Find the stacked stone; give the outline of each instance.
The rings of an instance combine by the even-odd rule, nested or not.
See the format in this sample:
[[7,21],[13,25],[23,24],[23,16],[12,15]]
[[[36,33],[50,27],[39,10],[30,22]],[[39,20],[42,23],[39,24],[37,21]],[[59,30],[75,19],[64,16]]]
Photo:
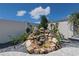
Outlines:
[[40,31],[40,34],[39,35],[35,35],[36,33],[36,31],[30,34],[28,38],[28,40],[27,40],[25,45],[28,52],[32,54],[32,53],[39,54],[43,54],[51,52],[56,50],[57,49],[59,48],[56,48],[57,46],[58,41],[51,32],[48,31],[50,30],[45,30],[42,28],[38,31]]

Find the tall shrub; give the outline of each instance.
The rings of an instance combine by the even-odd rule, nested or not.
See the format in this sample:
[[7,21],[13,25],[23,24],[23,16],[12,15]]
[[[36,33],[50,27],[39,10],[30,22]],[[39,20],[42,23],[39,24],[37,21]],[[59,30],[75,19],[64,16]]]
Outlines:
[[48,24],[48,20],[47,20],[46,16],[41,16],[41,21],[39,27],[44,27],[42,28],[47,29]]

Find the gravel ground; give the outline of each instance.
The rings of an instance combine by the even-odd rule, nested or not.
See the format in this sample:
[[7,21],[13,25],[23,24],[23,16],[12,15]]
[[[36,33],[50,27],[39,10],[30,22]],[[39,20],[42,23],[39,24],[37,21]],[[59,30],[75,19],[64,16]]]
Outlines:
[[48,56],[52,56],[50,55],[55,56],[79,56],[79,41],[73,41],[75,40],[71,41],[69,42],[71,43],[64,43],[62,44],[62,48],[58,50],[47,54]]
[[[79,41],[70,41],[70,43],[64,43],[62,44],[62,48],[56,51],[48,53],[49,54],[40,54],[38,55],[45,56],[79,56]],[[14,46],[9,47],[2,49],[0,49],[0,55],[3,56],[35,56],[37,54],[30,54],[25,50],[24,43],[23,44],[19,44],[15,46],[17,48],[14,48]]]
[[61,48],[61,49],[54,52],[52,52],[46,55],[50,56],[52,55],[55,56],[79,56],[79,48],[71,47],[63,47],[65,48]]

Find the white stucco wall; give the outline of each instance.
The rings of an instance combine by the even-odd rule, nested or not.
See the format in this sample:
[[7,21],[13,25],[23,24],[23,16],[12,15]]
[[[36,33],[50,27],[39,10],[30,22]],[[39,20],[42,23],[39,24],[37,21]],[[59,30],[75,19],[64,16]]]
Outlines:
[[25,24],[21,22],[9,21],[5,21],[1,20],[3,21],[0,20],[0,43],[5,43],[11,41],[12,39],[11,40],[9,36],[13,36],[18,35],[24,32],[25,30]]
[[52,24],[52,30],[54,28],[53,24],[55,23],[49,23],[48,22],[48,27],[47,27],[50,31],[51,29],[51,24]]
[[69,26],[71,25],[67,22],[69,21],[62,21],[64,22],[59,22],[59,24],[58,28],[60,33],[63,34],[66,39],[71,38],[69,37],[73,36],[73,33],[71,29],[73,29]]

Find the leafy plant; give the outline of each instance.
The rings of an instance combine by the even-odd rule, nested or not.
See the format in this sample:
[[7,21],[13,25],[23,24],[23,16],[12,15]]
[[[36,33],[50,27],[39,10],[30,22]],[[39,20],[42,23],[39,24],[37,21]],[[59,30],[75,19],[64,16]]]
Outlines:
[[50,32],[54,33],[54,35],[57,39],[59,43],[61,43],[62,37],[58,29],[58,24],[57,22],[54,26],[54,27]]
[[17,37],[14,37],[10,36],[8,37],[13,40],[12,41],[11,40],[12,46],[13,44],[15,49],[15,45],[19,43],[18,42]]
[[16,44],[24,42],[26,39],[27,41],[28,34],[24,33],[18,36],[12,37],[14,36],[9,36],[11,40],[12,39],[11,43],[14,45],[14,49]]
[[29,33],[31,32],[31,29],[30,28],[26,28],[26,32]]
[[56,37],[58,41],[59,45],[63,39],[59,31],[58,32],[57,34],[56,32]]

